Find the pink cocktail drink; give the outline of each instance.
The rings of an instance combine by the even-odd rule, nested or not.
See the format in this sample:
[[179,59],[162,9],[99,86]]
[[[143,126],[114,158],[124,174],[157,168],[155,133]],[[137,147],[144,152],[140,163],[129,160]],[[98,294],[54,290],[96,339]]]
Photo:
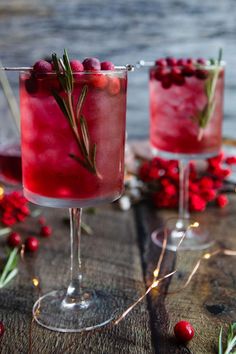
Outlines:
[[[124,160],[125,121],[126,113],[126,72],[118,71],[88,73],[86,72],[73,73],[73,80],[74,84],[72,93],[73,111],[79,108],[79,98],[83,97],[81,105],[81,117],[76,119],[76,128],[73,130],[54,97],[55,93],[67,102],[68,98],[61,88],[58,79],[54,73],[34,78],[27,72],[21,73],[20,84],[20,94],[21,116],[23,176],[24,193],[29,200],[38,204],[59,207],[85,206],[94,204],[101,201],[112,201],[119,197],[123,188]],[[81,148],[78,144],[78,138],[84,142],[82,151],[86,151],[86,146],[90,143],[96,151],[91,159],[96,160],[96,172],[84,164],[86,152],[81,155]],[[79,119],[83,119],[83,125]]]
[[152,149],[166,154],[165,157],[177,158],[185,157],[194,158],[198,155],[205,157],[215,156],[219,151],[221,146],[222,119],[223,113],[224,68],[222,66],[197,64],[195,65],[176,66],[161,68],[157,66],[150,69],[150,113],[151,117],[150,130],[150,137]]

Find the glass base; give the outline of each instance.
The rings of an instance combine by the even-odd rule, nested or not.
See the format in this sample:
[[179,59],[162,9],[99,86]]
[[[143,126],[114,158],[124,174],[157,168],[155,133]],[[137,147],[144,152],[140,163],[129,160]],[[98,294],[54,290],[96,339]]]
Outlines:
[[115,298],[111,294],[104,291],[96,290],[83,289],[83,293],[81,296],[81,300],[77,302],[72,301],[68,301],[66,296],[67,292],[64,288],[63,290],[53,291],[39,298],[33,308],[33,317],[38,324],[48,329],[61,332],[79,332],[92,330],[106,325],[113,320],[118,309],[118,304]]
[[186,160],[189,160],[187,161],[196,160],[205,159],[217,156],[219,154],[219,150],[214,151],[210,152],[189,153],[184,153],[170,152],[158,149],[152,145],[151,146],[151,151],[153,156],[158,156],[163,158],[164,159]]
[[165,227],[166,228],[154,230],[151,236],[153,242],[160,247],[164,246],[163,245],[163,241],[166,234],[167,236],[167,242],[166,249],[171,251],[194,250],[201,250],[206,249],[213,245],[214,241],[210,237],[210,233],[208,228],[203,224],[196,221],[197,220],[188,219],[182,222],[176,218],[167,221]]

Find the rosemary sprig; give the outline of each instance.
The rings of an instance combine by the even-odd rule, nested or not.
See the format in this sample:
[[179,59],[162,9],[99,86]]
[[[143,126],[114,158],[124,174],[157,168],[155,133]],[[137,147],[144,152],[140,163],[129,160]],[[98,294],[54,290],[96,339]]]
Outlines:
[[227,341],[225,350],[223,349],[222,334],[223,331],[222,326],[219,334],[218,345],[218,354],[236,354],[236,322],[233,322],[235,323],[229,325],[227,333]]
[[8,259],[4,268],[0,276],[0,289],[2,288],[8,283],[16,276],[18,272],[18,268],[17,267],[19,259],[18,250],[19,249],[15,248],[10,252]]
[[207,102],[203,110],[197,114],[198,123],[200,128],[204,129],[207,125],[211,118],[215,108],[215,98],[214,100],[217,81],[219,76],[222,57],[222,49],[220,49],[219,52],[218,58],[217,60],[213,59],[210,59],[210,64],[215,66],[214,70],[210,73],[209,77],[206,81],[205,86],[205,93],[207,97]]
[[86,119],[82,114],[82,110],[88,91],[88,86],[84,85],[81,92],[79,96],[76,104],[74,103],[73,92],[73,75],[70,64],[69,58],[65,49],[64,53],[62,58],[58,58],[56,53],[52,54],[52,59],[56,73],[58,79],[63,89],[66,94],[66,98],[61,97],[55,90],[51,91],[62,112],[66,118],[72,130],[74,136],[76,140],[79,151],[81,156],[78,156],[73,153],[67,154],[76,161],[93,174],[100,176],[97,170],[96,165],[96,144],[92,143],[90,137]]

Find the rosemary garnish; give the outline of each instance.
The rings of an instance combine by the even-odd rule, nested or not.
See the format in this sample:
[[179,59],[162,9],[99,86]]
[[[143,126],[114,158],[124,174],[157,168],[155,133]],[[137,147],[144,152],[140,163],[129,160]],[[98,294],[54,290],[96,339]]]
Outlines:
[[199,134],[199,140],[201,139],[202,133],[202,129],[204,129],[207,125],[210,120],[215,109],[215,92],[218,78],[220,73],[222,56],[222,49],[220,49],[219,52],[218,58],[217,60],[213,59],[210,59],[210,65],[214,65],[214,70],[211,71],[213,72],[209,72],[209,76],[205,83],[205,93],[207,98],[207,102],[205,106],[202,111],[199,111],[193,119],[198,123],[200,129]]
[[99,176],[96,166],[96,144],[92,143],[90,137],[86,119],[82,113],[82,108],[88,92],[88,86],[84,85],[76,103],[74,102],[73,91],[73,74],[71,68],[69,59],[66,50],[64,50],[63,59],[57,57],[57,54],[52,54],[52,59],[56,73],[58,79],[63,89],[66,94],[66,98],[62,98],[54,89],[52,93],[61,110],[66,118],[67,119],[77,143],[81,156],[76,155],[72,153],[67,154],[72,158],[78,162],[85,168],[92,173]]
[[236,345],[236,322],[233,322],[235,323],[229,325],[227,335],[227,339],[226,348],[224,349],[223,350],[222,335],[223,330],[221,326],[221,328],[218,341],[218,354],[236,354],[236,350],[234,350]]
[[18,272],[18,268],[17,268],[19,257],[18,252],[18,248],[14,248],[9,254],[6,264],[0,276],[0,288],[2,288],[8,283],[16,276]]

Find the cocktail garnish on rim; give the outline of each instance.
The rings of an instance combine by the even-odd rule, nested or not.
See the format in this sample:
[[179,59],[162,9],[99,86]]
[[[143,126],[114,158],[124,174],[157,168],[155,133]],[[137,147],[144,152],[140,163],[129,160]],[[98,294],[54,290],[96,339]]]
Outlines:
[[63,59],[57,57],[57,54],[52,54],[52,60],[57,77],[63,89],[66,94],[66,98],[61,97],[56,90],[52,90],[52,93],[61,110],[69,123],[77,143],[81,156],[81,157],[72,153],[69,153],[69,156],[78,162],[91,173],[100,176],[97,170],[96,163],[96,144],[91,142],[86,119],[81,113],[84,101],[85,101],[88,91],[88,86],[84,85],[80,95],[76,104],[75,104],[72,93],[73,93],[73,75],[69,60],[68,55],[66,50],[64,50]]

